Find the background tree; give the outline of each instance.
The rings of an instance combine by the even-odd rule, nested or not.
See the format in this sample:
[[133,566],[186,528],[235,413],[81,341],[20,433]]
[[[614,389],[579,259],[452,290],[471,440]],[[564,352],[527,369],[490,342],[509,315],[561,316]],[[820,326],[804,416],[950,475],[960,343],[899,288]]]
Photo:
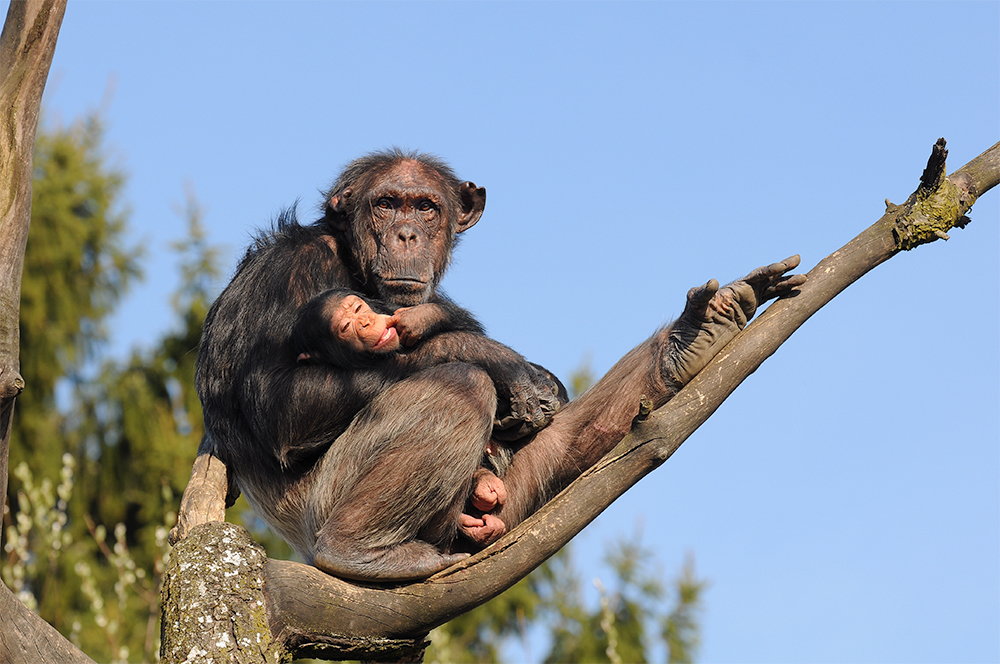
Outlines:
[[120,197],[125,174],[109,164],[101,149],[103,130],[100,115],[93,114],[67,127],[40,131],[36,137],[32,191],[31,230],[26,249],[21,295],[20,339],[23,372],[32,376],[31,387],[20,396],[19,415],[13,423],[11,466],[26,462],[37,475],[57,477],[61,453],[66,450],[61,435],[65,422],[56,405],[56,388],[60,379],[76,383],[106,337],[106,319],[138,274],[138,248],[124,245],[124,233],[127,214]]
[[21,345],[24,371],[35,378],[20,400],[11,459],[17,480],[9,486],[9,509],[5,513],[8,552],[2,576],[27,605],[99,660],[153,659],[158,650],[159,580],[166,550],[165,537],[202,431],[200,406],[193,387],[194,362],[202,322],[213,297],[213,282],[217,274],[215,250],[206,244],[198,204],[190,192],[183,214],[190,236],[173,247],[181,257],[181,285],[172,302],[179,323],[148,350],[135,350],[123,361],[104,359],[106,321],[129,284],[141,277],[139,249],[126,244],[127,212],[119,197],[125,174],[110,164],[103,148],[102,118],[94,113],[68,126],[40,130],[36,141],[31,234],[26,248],[21,310]]

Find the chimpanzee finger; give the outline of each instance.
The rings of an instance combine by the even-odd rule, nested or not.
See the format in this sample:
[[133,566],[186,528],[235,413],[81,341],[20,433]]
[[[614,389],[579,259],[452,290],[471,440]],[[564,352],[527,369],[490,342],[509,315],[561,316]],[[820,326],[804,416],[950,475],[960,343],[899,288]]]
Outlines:
[[490,544],[500,538],[506,531],[506,525],[498,518],[489,514],[484,514],[481,520],[466,514],[461,514],[459,518],[459,530],[472,541],[482,546]]
[[752,271],[744,280],[756,286],[762,282],[771,280],[779,277],[784,273],[798,266],[800,262],[800,258],[797,254],[782,261],[758,268]]
[[465,513],[459,514],[459,525],[464,528],[482,528],[485,524],[484,520]]
[[538,423],[544,416],[542,410],[540,401],[533,385],[525,381],[513,385],[511,390],[510,407],[511,413],[515,418],[528,423]]
[[525,420],[533,425],[533,427],[540,427],[543,423],[545,419],[545,414],[542,407],[538,392],[531,388],[524,403],[526,410],[526,416]]
[[794,269],[800,265],[801,259],[800,255],[796,254],[788,258],[781,262],[781,264],[785,265],[785,271],[789,270]]
[[764,293],[764,299],[770,299],[784,295],[801,286],[807,281],[807,275],[803,274],[791,275],[768,287]]
[[719,281],[712,279],[702,286],[691,288],[687,295],[686,310],[697,314],[701,317],[704,313],[708,305],[711,300],[719,290]]
[[794,255],[781,262],[759,268],[751,272],[743,281],[751,285],[756,293],[758,306],[766,301],[785,293],[790,289],[802,283],[797,280],[800,275],[784,276],[784,273],[798,266],[801,260],[799,255]]
[[787,291],[805,284],[808,278],[806,274],[797,274],[793,275],[789,275],[780,281],[774,284],[773,288],[783,291]]

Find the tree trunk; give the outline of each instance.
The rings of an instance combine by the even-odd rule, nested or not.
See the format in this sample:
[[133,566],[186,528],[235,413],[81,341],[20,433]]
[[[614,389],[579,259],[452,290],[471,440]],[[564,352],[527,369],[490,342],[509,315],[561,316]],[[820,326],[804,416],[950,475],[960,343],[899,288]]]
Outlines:
[[220,522],[210,534],[203,528],[197,529],[173,549],[161,593],[161,603],[164,619],[161,623],[161,659],[165,662],[195,661],[208,657],[211,661],[246,662],[278,662],[288,653],[272,636],[267,622],[263,592],[265,553],[250,537],[246,529]]
[[[65,0],[15,0],[10,4],[0,40],[0,191],[0,348],[0,513],[6,500],[9,443],[15,399],[26,385],[19,372],[19,310],[21,277],[30,216],[34,140],[42,96],[66,5]],[[0,661],[9,663],[82,662],[92,661],[48,624],[22,604],[4,584],[0,585]]]
[[[722,402],[813,314],[861,276],[898,253],[938,239],[948,239],[946,231],[969,223],[964,214],[977,198],[1000,181],[1000,142],[949,177],[945,178],[945,142],[938,140],[916,192],[902,205],[887,204],[886,215],[848,244],[819,263],[796,295],[774,302],[666,405],[652,413],[643,404],[630,432],[611,452],[535,514],[487,549],[422,582],[393,587],[352,584],[296,562],[268,560],[263,566],[263,597],[269,617],[269,635],[293,654],[335,659],[398,659],[420,656],[423,638],[430,629],[500,594],[552,555],[642,477],[663,463],[719,406]],[[209,523],[220,510],[219,499],[227,493],[223,464],[205,454],[196,465],[214,472],[194,472],[185,497],[187,515],[180,515],[185,529],[208,523],[197,531],[200,537],[222,538],[233,526]],[[164,633],[174,624],[164,612]]]

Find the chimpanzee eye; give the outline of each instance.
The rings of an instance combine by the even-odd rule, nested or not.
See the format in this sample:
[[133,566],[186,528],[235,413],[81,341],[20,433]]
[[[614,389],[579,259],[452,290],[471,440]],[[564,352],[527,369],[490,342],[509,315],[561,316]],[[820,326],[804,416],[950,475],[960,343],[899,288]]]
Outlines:
[[378,208],[386,210],[391,209],[392,205],[391,201],[387,198],[381,198],[375,203]]
[[431,201],[427,200],[422,200],[418,206],[418,210],[424,212],[430,211],[436,209],[436,207]]

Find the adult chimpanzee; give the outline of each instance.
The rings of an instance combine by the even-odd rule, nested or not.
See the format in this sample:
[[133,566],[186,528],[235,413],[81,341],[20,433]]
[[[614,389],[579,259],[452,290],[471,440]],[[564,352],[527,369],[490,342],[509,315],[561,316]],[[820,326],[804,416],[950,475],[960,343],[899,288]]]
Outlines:
[[[481,546],[498,531],[491,519],[512,528],[607,452],[626,433],[643,394],[659,407],[693,376],[739,331],[761,302],[801,284],[804,277],[783,275],[798,264],[797,257],[760,269],[720,290],[715,280],[690,292],[682,317],[628,354],[592,389],[552,417],[542,405],[556,389],[549,378],[515,352],[477,332],[453,328],[425,339],[418,346],[428,367],[395,382],[372,372],[320,363],[298,364],[292,330],[301,308],[328,288],[349,288],[397,307],[434,304],[440,320],[455,320],[460,310],[437,292],[457,234],[477,223],[485,206],[485,190],[457,179],[449,167],[432,157],[394,152],[372,154],[349,164],[327,195],[322,219],[303,227],[285,213],[273,231],[257,238],[206,319],[196,375],[207,431],[202,450],[222,459],[253,508],[308,561],[340,577],[379,580],[421,579],[459,560],[459,533]],[[493,432],[494,415],[527,423],[530,440],[516,451],[504,480],[508,498],[480,520],[462,513]]]

